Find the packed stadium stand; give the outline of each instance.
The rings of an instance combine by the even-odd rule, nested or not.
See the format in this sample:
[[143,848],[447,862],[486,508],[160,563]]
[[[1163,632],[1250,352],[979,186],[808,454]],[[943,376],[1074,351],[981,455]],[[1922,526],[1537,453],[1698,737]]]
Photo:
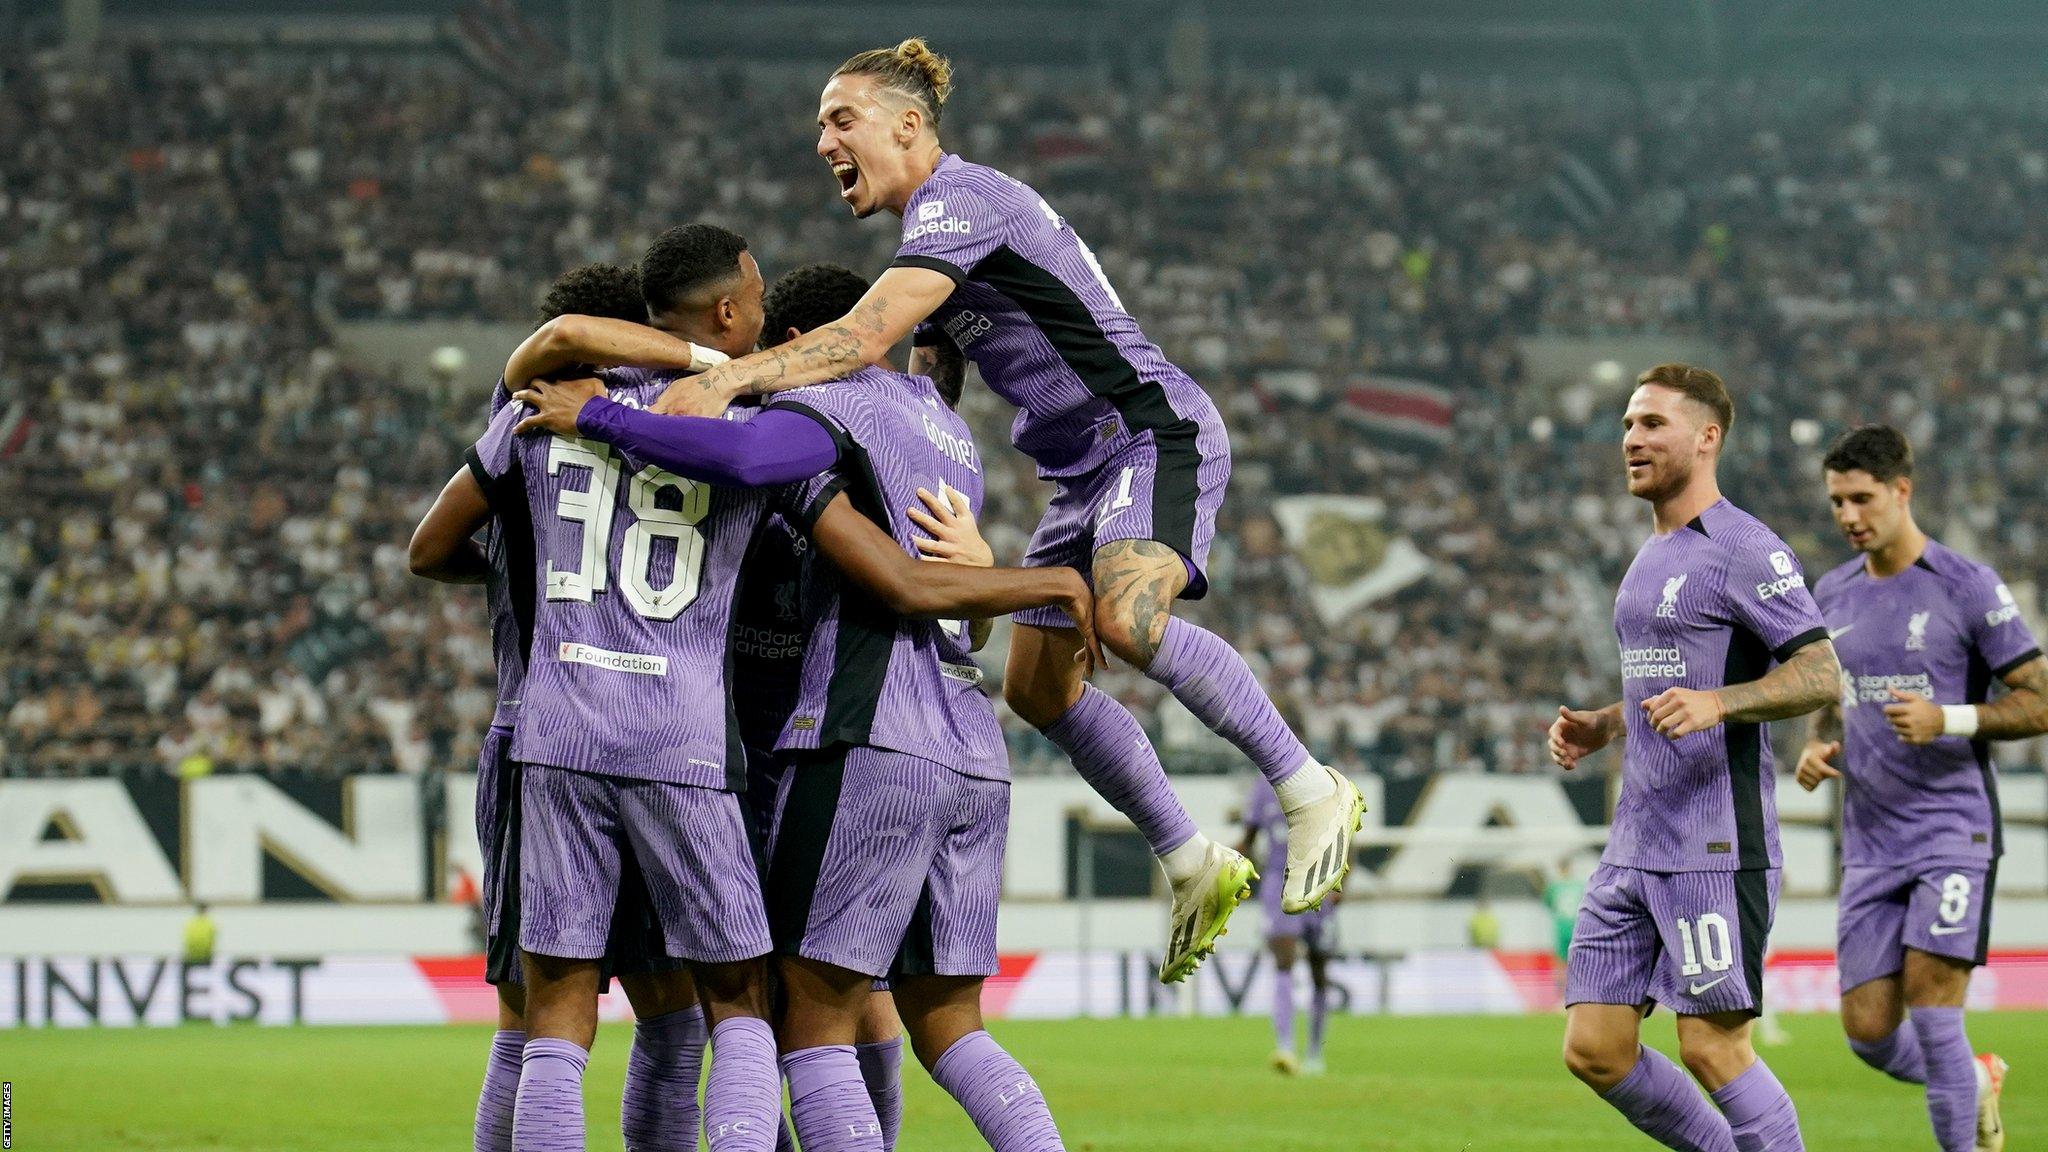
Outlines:
[[[1646,529],[1647,513],[1619,485],[1619,396],[1635,369],[1555,352],[1608,345],[1697,349],[1736,389],[1730,495],[1785,533],[1812,573],[1845,559],[1818,487],[1818,448],[1850,424],[1885,419],[1929,446],[1917,498],[1923,524],[2031,590],[2048,564],[2048,456],[2041,451],[2048,364],[2048,100],[2039,93],[1813,80],[1631,87],[1568,80],[1471,83],[1390,74],[1338,81],[1256,69],[1190,90],[1159,74],[1093,75],[1005,66],[947,108],[949,141],[1033,184],[1088,237],[1132,312],[1226,407],[1237,464],[1210,596],[1190,613],[1244,650],[1320,756],[1355,770],[1549,772],[1539,734],[1558,703],[1613,695],[1606,595]],[[343,349],[348,325],[390,320],[528,321],[548,279],[585,260],[631,261],[661,228],[703,218],[743,232],[768,274],[820,258],[876,273],[896,246],[889,222],[847,220],[811,147],[816,76],[706,67],[622,90],[562,81],[499,85],[451,61],[213,49],[0,55],[0,493],[0,764],[8,774],[433,771],[469,765],[491,710],[492,672],[481,596],[408,578],[405,535],[482,426],[493,362],[433,382]],[[1006,447],[1008,408],[971,383],[967,403],[991,471],[984,528],[1002,559],[1018,557],[1046,490]],[[1136,708],[1181,771],[1227,764],[1222,747],[1145,678],[1116,669],[1100,682]],[[1427,560],[1356,612],[1331,611],[1318,594],[1373,574],[1405,541]],[[1329,513],[1284,524],[1287,496],[1371,497]],[[1048,746],[1011,719],[1019,760],[1049,766]]]

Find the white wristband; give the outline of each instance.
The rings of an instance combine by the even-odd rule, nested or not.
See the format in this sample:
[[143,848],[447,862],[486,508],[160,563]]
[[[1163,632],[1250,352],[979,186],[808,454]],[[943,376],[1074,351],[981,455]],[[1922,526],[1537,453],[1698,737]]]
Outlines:
[[700,373],[727,362],[730,358],[722,352],[700,346],[692,341],[690,371]]
[[1969,738],[1975,735],[1979,726],[1979,711],[1975,705],[1945,705],[1940,707],[1943,717],[1943,735]]

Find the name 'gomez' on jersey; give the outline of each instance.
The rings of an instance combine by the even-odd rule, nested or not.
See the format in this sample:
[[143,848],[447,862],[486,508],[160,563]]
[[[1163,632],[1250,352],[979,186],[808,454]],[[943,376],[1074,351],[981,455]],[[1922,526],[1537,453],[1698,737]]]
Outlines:
[[1021,410],[1012,425],[1012,443],[1037,463],[1043,478],[1078,476],[1096,470],[1132,434],[1221,419],[1207,394],[1147,339],[1109,284],[1094,254],[1036,191],[997,170],[947,154],[907,203],[896,266],[932,269],[953,278],[957,288],[928,320],[951,336],[991,389]]
[[1654,871],[1729,871],[1780,866],[1772,755],[1765,724],[1726,723],[1672,741],[1657,732],[1641,708],[1642,701],[1675,686],[1707,691],[1754,680],[1801,648],[1827,636],[1792,550],[1760,521],[1721,499],[1684,528],[1646,540],[1622,582],[1613,613],[1624,683],[1623,712],[1627,732],[1622,785],[1603,862]]
[[[513,751],[514,760],[602,774],[733,790],[744,788],[745,760],[726,686],[732,607],[744,555],[767,505],[760,492],[708,486],[646,465],[599,441],[556,436],[513,436],[522,408],[508,405],[470,452],[470,464],[503,516],[522,493],[532,532],[536,588],[527,667]],[[650,405],[674,376],[623,369],[604,373],[612,399],[633,406]],[[753,410],[735,408],[732,418],[747,419]]]
[[[798,699],[779,747],[804,749],[859,743],[919,756],[981,779],[1008,779],[1008,761],[1000,727],[967,646],[964,623],[900,618],[828,563],[812,562],[806,575],[805,612],[811,626]],[[980,464],[968,427],[925,379],[869,367],[839,381],[777,393],[771,405],[804,413],[823,425],[839,445],[839,461],[822,475],[788,490],[789,515],[808,529],[840,492],[911,554],[918,531],[908,517],[919,487],[937,493],[942,483],[965,495],[978,515],[984,498]]]
[[2041,654],[2012,594],[1993,570],[1930,540],[1921,558],[1901,573],[1880,580],[1869,575],[1862,556],[1823,575],[1814,588],[1844,671],[1842,706],[1845,740],[1843,863],[1886,866],[1917,860],[1970,862],[1987,860],[2003,852],[1996,779],[1988,742],[1947,736],[1921,747],[1902,742],[1883,713],[1894,689],[1918,694],[1938,704],[1976,704],[1988,699],[1991,682]]

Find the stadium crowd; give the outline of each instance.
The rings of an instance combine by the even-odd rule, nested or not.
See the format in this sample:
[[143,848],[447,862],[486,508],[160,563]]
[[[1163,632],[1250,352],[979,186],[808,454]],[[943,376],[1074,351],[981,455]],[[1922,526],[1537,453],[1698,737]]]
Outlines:
[[[1519,338],[1668,335],[1712,347],[1739,400],[1730,495],[1780,529],[1816,575],[1845,557],[1817,488],[1818,443],[1856,421],[1890,420],[1922,446],[1921,521],[2028,587],[2047,565],[2048,456],[2040,452],[2047,359],[2048,100],[1818,85],[1645,95],[1617,89],[1244,78],[1193,94],[1157,81],[1011,72],[974,79],[941,126],[951,146],[1029,181],[1077,225],[1146,331],[1217,396],[1231,424],[1236,462],[1209,595],[1190,615],[1237,641],[1322,757],[1354,769],[1547,771],[1539,733],[1559,701],[1592,704],[1615,694],[1604,599],[1648,525],[1617,467],[1619,387],[1534,373]],[[704,218],[747,234],[767,274],[818,258],[877,272],[896,246],[891,222],[847,220],[810,145],[817,76],[701,73],[622,93],[493,84],[447,64],[368,59],[158,54],[107,55],[88,67],[0,56],[0,383],[0,763],[8,773],[421,770],[464,767],[489,716],[493,684],[481,597],[410,579],[403,558],[408,530],[482,425],[488,366],[444,392],[406,387],[337,351],[336,325],[363,319],[527,319],[557,272],[585,260],[630,260],[664,226]],[[1343,619],[1318,615],[1303,554],[1270,513],[1278,497],[1318,493],[1380,496],[1389,534],[1411,538],[1433,562],[1428,577]],[[967,400],[990,470],[983,527],[1002,559],[1017,557],[1047,491],[1005,441],[1008,409],[974,385]],[[1375,372],[1426,376],[1450,391],[1454,423],[1398,442],[1347,418],[1346,387]],[[1151,723],[1177,769],[1228,763],[1224,748],[1142,676],[1116,669],[1101,680]],[[1049,762],[1049,747],[1013,721],[1021,759]]]

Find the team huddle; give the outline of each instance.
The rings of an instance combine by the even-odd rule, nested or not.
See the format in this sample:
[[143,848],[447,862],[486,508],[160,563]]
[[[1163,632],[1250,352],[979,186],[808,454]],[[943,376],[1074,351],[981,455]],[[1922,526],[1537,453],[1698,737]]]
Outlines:
[[[703,223],[669,229],[632,269],[590,265],[562,276],[492,394],[492,421],[414,534],[412,568],[431,579],[487,584],[501,697],[478,769],[490,977],[502,1012],[477,1109],[477,1149],[553,1152],[585,1146],[582,1083],[604,985],[618,979],[637,1016],[620,1120],[628,1149],[760,1152],[798,1142],[811,1152],[893,1149],[900,1125],[902,1041],[998,1152],[1065,1147],[1031,1075],[982,1028],[980,984],[992,974],[1010,795],[1003,734],[973,655],[998,615],[1015,622],[1002,694],[1148,842],[1173,893],[1161,980],[1194,972],[1251,890],[1255,835],[1270,838],[1263,888],[1287,1023],[1274,1063],[1292,1072],[1292,961],[1305,943],[1313,982],[1307,1071],[1320,1068],[1329,899],[1345,881],[1364,804],[1356,786],[1308,753],[1230,644],[1170,611],[1207,593],[1206,563],[1230,472],[1229,436],[1210,396],[1143,336],[1086,245],[1032,188],[943,150],[937,132],[951,69],[914,39],[848,59],[822,91],[818,148],[852,213],[902,218],[899,255],[874,282],[835,264],[806,264],[767,284],[743,237]],[[1640,1129],[1673,1149],[1801,1148],[1792,1100],[1749,1046],[1780,873],[1768,722],[1828,709],[1798,771],[1811,788],[1845,755],[1844,1018],[1857,1053],[1894,1076],[1923,1084],[1941,1148],[1999,1147],[2000,1061],[1972,1056],[1960,1010],[1970,965],[1983,963],[2000,838],[1988,741],[2048,731],[2048,668],[1996,576],[1921,536],[1910,520],[1910,455],[1889,429],[1859,429],[1827,458],[1826,483],[1859,559],[1807,589],[1797,558],[1768,528],[1721,498],[1713,474],[1734,409],[1712,372],[1669,364],[1645,373],[1624,417],[1630,491],[1653,504],[1657,524],[1616,598],[1622,703],[1559,715],[1549,749],[1561,766],[1625,739],[1624,779],[1608,849],[1586,892],[1567,965],[1567,1063]],[[1250,759],[1263,777],[1239,848],[1205,837],[1177,797],[1138,719],[1087,679],[1107,656],[1142,670]],[[1054,490],[1020,567],[999,568],[979,535],[982,455],[956,405],[968,363],[1018,411],[1011,437]],[[1660,1002],[1677,1016],[1687,1075],[1636,1039],[1642,1014]],[[908,373],[887,358],[908,337]]]

